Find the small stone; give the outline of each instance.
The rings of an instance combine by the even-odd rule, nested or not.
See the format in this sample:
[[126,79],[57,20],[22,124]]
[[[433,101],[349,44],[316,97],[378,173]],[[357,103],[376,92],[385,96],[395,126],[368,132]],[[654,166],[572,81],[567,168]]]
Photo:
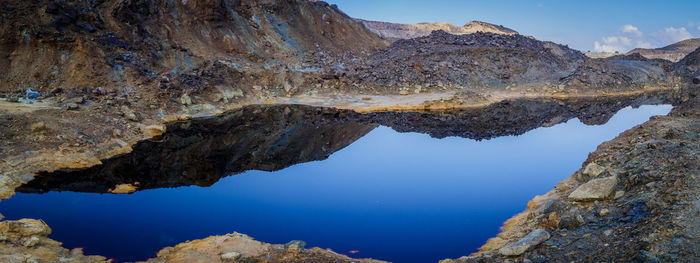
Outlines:
[[600,216],[605,217],[609,215],[610,213],[609,209],[605,208],[604,208],[600,210],[599,213]]
[[536,246],[550,238],[550,234],[546,230],[540,229],[536,229],[518,241],[507,245],[499,249],[499,254],[506,256],[517,256],[522,254],[531,248]]
[[561,229],[573,230],[579,227],[585,223],[582,216],[580,215],[572,215],[570,216],[565,216],[561,218],[557,225],[558,228]]
[[137,115],[129,108],[126,106],[121,106],[121,111],[125,117],[129,120],[136,122],[140,120],[139,119]]
[[184,94],[180,97],[179,102],[180,100],[180,104],[187,106],[192,104],[192,100],[188,94]]
[[581,185],[568,196],[569,201],[589,201],[602,200],[608,198],[613,192],[618,184],[618,180],[616,176],[607,177],[595,179]]
[[590,163],[584,168],[583,174],[594,178],[600,176],[606,169],[605,167],[601,166],[594,162]]
[[78,104],[83,104],[85,101],[84,97],[80,96],[81,97],[76,97],[71,100],[73,103]]
[[697,76],[693,78],[692,82],[695,84],[700,84],[700,76]]
[[65,105],[65,108],[68,110],[77,110],[79,109],[79,105],[78,105],[74,103],[70,102]]
[[625,192],[626,191],[620,190],[618,191],[616,191],[614,197],[614,199],[618,199],[624,196]]
[[41,240],[37,237],[31,237],[23,242],[23,245],[26,247],[33,247],[37,245],[40,241]]
[[32,132],[42,132],[46,130],[46,124],[43,122],[38,122],[31,125],[30,128]]
[[118,194],[129,194],[134,193],[137,189],[137,187],[132,184],[119,184],[113,189],[108,190],[109,193]]
[[146,135],[152,138],[156,138],[162,136],[166,131],[166,126],[164,125],[148,125],[150,126],[145,126],[142,131]]
[[122,131],[119,129],[114,129],[112,133],[114,137],[121,137],[122,135]]
[[234,261],[238,259],[242,256],[241,253],[237,252],[229,252],[221,255],[221,259],[224,261]]

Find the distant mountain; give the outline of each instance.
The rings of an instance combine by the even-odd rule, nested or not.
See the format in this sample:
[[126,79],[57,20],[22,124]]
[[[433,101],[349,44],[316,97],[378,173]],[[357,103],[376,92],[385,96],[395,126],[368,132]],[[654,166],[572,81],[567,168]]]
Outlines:
[[441,30],[451,34],[460,35],[481,32],[493,33],[507,35],[517,35],[518,32],[508,28],[501,26],[478,21],[472,21],[461,27],[455,26],[453,24],[445,22],[410,24],[399,24],[386,22],[372,21],[357,19],[360,22],[371,31],[383,38],[388,39],[410,39],[420,37],[428,36],[432,31]]
[[655,49],[651,49],[637,48],[630,51],[625,54],[630,55],[637,53],[649,59],[657,59],[657,58],[669,60],[673,62],[677,62],[693,51],[700,47],[700,38],[695,38],[693,39],[689,39],[678,42],[665,47]]

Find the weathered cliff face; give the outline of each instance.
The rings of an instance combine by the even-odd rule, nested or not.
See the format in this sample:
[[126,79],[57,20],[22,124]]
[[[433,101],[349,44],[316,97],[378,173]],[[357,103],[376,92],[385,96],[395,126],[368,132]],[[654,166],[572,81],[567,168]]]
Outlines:
[[501,26],[478,21],[471,21],[461,27],[455,26],[450,23],[440,22],[434,23],[402,24],[356,19],[371,31],[383,38],[391,40],[396,39],[408,39],[427,36],[433,31],[442,30],[451,34],[455,34],[459,35],[464,34],[469,34],[479,32],[484,32],[508,35],[514,35],[519,33],[517,31]]
[[191,88],[219,85],[230,86],[241,80],[241,72],[268,69],[314,67],[312,58],[325,57],[329,60],[366,52],[384,45],[383,41],[355,21],[324,2],[297,0],[238,1],[226,0],[129,0],[107,1],[78,0],[70,1],[15,1],[3,0],[0,4],[2,11],[0,30],[0,59],[1,93],[32,88],[41,92],[49,92],[59,87],[67,89],[83,86],[104,88],[106,92],[161,86],[165,88],[180,86]]

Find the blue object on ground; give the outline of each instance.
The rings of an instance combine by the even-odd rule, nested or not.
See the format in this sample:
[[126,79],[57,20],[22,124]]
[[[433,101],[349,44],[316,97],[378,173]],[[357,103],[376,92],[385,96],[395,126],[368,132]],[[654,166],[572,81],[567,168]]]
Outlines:
[[41,93],[37,91],[35,91],[30,88],[28,88],[26,92],[26,98],[29,99],[35,99],[41,96]]

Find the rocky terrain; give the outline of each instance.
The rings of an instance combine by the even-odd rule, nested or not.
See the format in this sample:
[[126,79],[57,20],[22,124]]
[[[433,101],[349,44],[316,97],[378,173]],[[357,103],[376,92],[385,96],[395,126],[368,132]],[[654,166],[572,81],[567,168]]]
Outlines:
[[[322,122],[305,130],[328,134],[329,145],[306,145],[295,149],[304,153],[282,164],[321,159],[380,124],[408,130],[412,119],[434,125],[440,114],[371,115],[386,111],[453,110],[490,107],[494,112],[519,99],[590,99],[610,103],[617,98],[660,92],[687,94],[686,88],[698,79],[698,49],[675,64],[633,55],[608,59],[591,59],[578,51],[550,42],[543,42],[496,27],[502,32],[455,35],[439,30],[426,36],[389,42],[332,6],[320,1],[290,0],[239,1],[219,0],[14,1],[0,0],[0,200],[12,197],[15,188],[34,179],[34,175],[109,165],[130,164],[159,140],[201,136],[180,125],[196,125],[196,120],[225,114],[253,114],[244,106],[290,104],[329,107],[366,113],[356,125]],[[458,261],[486,261],[515,259],[544,261],[544,254],[563,259],[580,258],[590,252],[599,259],[629,258],[673,260],[674,256],[692,258],[697,250],[697,223],[690,219],[697,209],[697,168],[693,163],[697,148],[697,98],[686,96],[671,115],[654,119],[603,145],[588,161],[605,168],[606,174],[580,176],[583,170],[545,196],[532,202],[529,210],[509,222],[497,239],[493,239],[476,256]],[[208,238],[163,250],[154,261],[202,260],[227,260],[323,262],[351,262],[350,258],[321,250],[251,242],[237,235]],[[48,237],[49,227],[37,220],[0,221],[0,262],[105,261],[104,257],[85,257],[80,249],[66,250]],[[106,175],[82,191],[131,192],[139,188],[186,184],[211,184],[229,167],[221,165],[188,178],[160,178],[151,185],[136,186],[134,179],[123,174]],[[575,104],[544,114],[521,115],[509,133],[575,116],[587,116],[586,107]],[[619,199],[568,200],[575,189],[592,177],[606,178],[590,185],[612,185],[615,192],[624,191]],[[260,140],[261,146],[246,145],[242,154],[259,148],[275,151],[261,159],[240,159],[259,169],[279,169],[265,160],[283,155],[283,150],[270,141]],[[424,125],[425,131],[438,137],[462,132],[464,136],[496,136],[487,126],[471,131],[446,131]],[[30,191],[47,191],[53,187],[69,189],[76,186],[70,180],[39,179]],[[250,253],[206,248],[223,242],[234,247],[241,242],[255,251]],[[290,126],[264,126],[239,132],[268,132],[272,139]],[[268,113],[304,123],[298,114],[279,108]],[[189,147],[230,147],[237,142],[218,145],[204,139]],[[174,149],[148,158],[165,159],[183,153]],[[488,25],[476,23],[459,30],[487,31]],[[336,130],[352,130],[351,136],[339,139]],[[607,118],[593,114],[591,122]],[[520,112],[533,112],[525,104]],[[543,209],[542,199],[553,206]],[[522,243],[512,243],[531,233]],[[462,117],[474,117],[467,110]]]
[[655,117],[645,123],[623,133],[614,140],[602,144],[570,178],[558,184],[555,189],[530,201],[525,211],[506,222],[500,234],[487,242],[479,252],[467,257],[441,262],[511,262],[586,261],[597,262],[624,259],[639,262],[694,262],[700,259],[700,227],[700,195],[697,190],[700,184],[700,171],[697,160],[700,138],[700,103],[695,85],[693,92],[667,116]]
[[637,48],[630,51],[625,54],[628,55],[639,54],[649,59],[662,59],[674,62],[677,62],[686,56],[686,55],[700,47],[700,38],[694,38],[685,40],[660,48],[653,49]]
[[501,34],[508,35],[516,35],[518,32],[503,26],[495,25],[479,21],[471,21],[461,27],[455,26],[453,24],[444,22],[411,24],[402,24],[356,19],[371,31],[383,38],[388,40],[409,39],[427,36],[433,31],[441,30],[456,35],[470,34],[480,32]]

